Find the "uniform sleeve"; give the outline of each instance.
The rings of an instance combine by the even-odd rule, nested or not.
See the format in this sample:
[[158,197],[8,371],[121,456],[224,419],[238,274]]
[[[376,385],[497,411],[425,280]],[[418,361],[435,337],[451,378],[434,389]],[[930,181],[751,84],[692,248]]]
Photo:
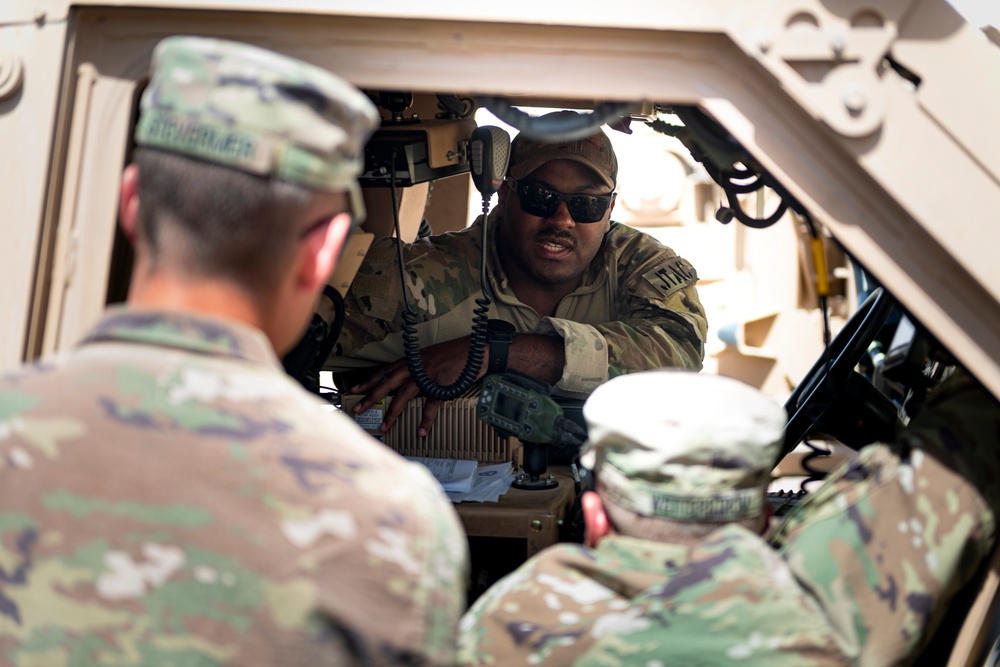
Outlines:
[[413,463],[414,479],[422,477],[427,494],[424,515],[425,526],[424,537],[417,546],[416,560],[422,567],[422,571],[411,579],[412,593],[418,606],[423,608],[425,624],[424,644],[420,664],[448,666],[454,665],[459,621],[466,606],[466,590],[469,573],[469,557],[467,540],[454,508],[438,484],[423,467]]
[[610,378],[631,372],[667,367],[701,370],[704,357],[704,345],[707,333],[707,319],[696,289],[697,273],[690,263],[648,235],[630,229],[620,252],[616,253],[618,284],[615,300],[616,320],[593,325],[556,318],[546,318],[539,325],[537,333],[559,335],[564,341],[566,362],[563,375],[556,387],[564,393],[585,395]]
[[[420,347],[460,337],[469,333],[476,299],[481,297],[479,273],[481,247],[471,229],[421,240],[404,246],[406,273],[406,295],[415,314],[415,327]],[[325,368],[335,373],[391,363],[404,356],[403,335],[405,303],[395,238],[385,238],[377,241],[370,249],[345,299],[345,324]]]
[[337,372],[391,362],[403,355],[401,343],[397,343],[398,351],[380,348],[378,344],[385,340],[394,332],[401,328],[403,305],[402,293],[395,240],[390,238],[376,240],[369,250],[345,298],[345,311],[343,327],[332,354],[325,367]]
[[830,619],[844,645],[860,657],[860,664],[904,664],[924,646],[946,613],[951,600],[989,554],[994,538],[997,457],[995,445],[1000,426],[1000,407],[990,394],[959,379],[946,384],[928,401],[926,412],[911,422],[898,443],[871,445],[830,477],[825,484],[779,526],[772,539],[801,584],[810,591]]
[[[303,500],[288,503],[297,514],[282,519],[282,533],[310,545],[298,562],[311,555],[319,564],[312,575],[321,587],[318,597],[329,616],[348,621],[363,640],[372,664],[454,666],[458,623],[464,610],[469,566],[468,543],[457,513],[441,487],[425,467],[407,461],[362,433],[352,430],[349,418],[337,412],[326,416],[343,424],[340,437],[332,441],[342,455],[336,468],[314,458],[296,461],[295,476],[309,482],[312,517],[302,511]],[[344,524],[334,536],[327,533],[332,521]],[[316,474],[323,470],[336,470],[336,474]],[[286,455],[283,460],[294,460],[294,455]]]

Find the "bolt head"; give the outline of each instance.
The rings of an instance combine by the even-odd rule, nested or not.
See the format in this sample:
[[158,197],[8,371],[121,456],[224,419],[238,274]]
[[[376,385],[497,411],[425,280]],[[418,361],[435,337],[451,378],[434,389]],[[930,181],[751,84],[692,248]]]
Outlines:
[[868,96],[865,90],[861,85],[853,84],[846,87],[843,92],[843,104],[848,111],[854,114],[858,114],[862,112],[866,106],[868,101]]

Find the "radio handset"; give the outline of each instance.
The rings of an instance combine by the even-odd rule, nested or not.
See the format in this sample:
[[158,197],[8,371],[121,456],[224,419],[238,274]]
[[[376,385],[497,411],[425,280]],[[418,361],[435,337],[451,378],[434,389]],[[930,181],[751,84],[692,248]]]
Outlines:
[[510,138],[506,131],[498,127],[492,126],[482,126],[473,131],[469,144],[469,159],[471,175],[475,186],[485,200],[489,200],[499,189],[504,180],[509,159],[510,145]]
[[443,386],[431,378],[424,365],[418,336],[416,330],[417,315],[409,301],[403,266],[402,246],[397,227],[397,236],[399,259],[405,306],[403,317],[404,323],[402,336],[404,351],[411,377],[425,397],[436,400],[450,400],[465,394],[475,381],[481,368],[487,342],[488,316],[491,302],[487,268],[488,254],[488,228],[487,221],[490,198],[499,190],[506,173],[510,150],[510,138],[505,130],[491,125],[474,129],[468,144],[467,155],[474,184],[483,197],[483,216],[481,269],[480,276],[482,297],[475,300],[477,306],[474,310],[467,362],[457,379],[451,385]]

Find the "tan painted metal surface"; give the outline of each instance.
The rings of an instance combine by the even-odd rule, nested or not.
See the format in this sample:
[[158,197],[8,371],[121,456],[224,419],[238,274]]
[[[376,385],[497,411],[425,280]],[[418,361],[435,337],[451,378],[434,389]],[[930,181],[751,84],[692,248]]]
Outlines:
[[[23,63],[23,96],[0,101],[0,141],[17,143],[3,153],[27,156],[16,162],[6,159],[0,191],[16,224],[17,244],[0,248],[3,271],[10,274],[0,305],[6,314],[1,365],[70,345],[104,307],[114,230],[117,175],[126,157],[130,119],[152,47],[163,36],[175,33],[209,34],[254,42],[332,68],[363,88],[526,96],[553,102],[580,99],[697,104],[713,115],[882,281],[999,394],[1000,390],[1000,270],[991,257],[995,236],[988,212],[1000,210],[1000,134],[988,130],[1000,112],[1000,51],[981,31],[970,28],[943,0],[896,0],[871,7],[851,0],[687,3],[679,0],[632,4],[627,13],[603,3],[507,3],[502,14],[477,3],[235,2],[16,2],[0,7],[0,50],[19,54]],[[883,62],[885,52],[922,79],[916,88]],[[16,230],[7,219],[5,238]]]
[[[19,23],[0,23],[0,80],[9,84],[0,98],[0,243],[0,314],[0,367],[8,367],[22,360],[30,310],[37,250],[42,232],[43,213],[48,199],[47,187],[66,34],[66,22],[48,22],[41,26],[30,19]],[[21,69],[16,79],[11,76],[13,66]]]

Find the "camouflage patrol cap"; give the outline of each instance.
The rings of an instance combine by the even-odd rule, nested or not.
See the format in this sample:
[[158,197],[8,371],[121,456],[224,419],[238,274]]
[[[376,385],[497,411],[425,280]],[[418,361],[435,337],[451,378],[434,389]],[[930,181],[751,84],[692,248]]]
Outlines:
[[[517,135],[512,141],[509,167],[509,175],[518,181],[525,178],[547,162],[557,159],[564,159],[577,162],[589,168],[599,175],[606,186],[613,190],[616,186],[618,167],[617,158],[610,140],[602,130],[598,129],[594,134],[581,139],[553,142],[545,142],[530,138],[522,133]],[[579,115],[572,111],[559,111],[546,114],[540,118],[548,119],[568,115]]]
[[621,375],[596,388],[585,404],[583,412],[589,428],[589,439],[584,448],[582,464],[593,471],[615,503],[642,515],[682,521],[730,521],[759,515],[763,510],[763,491],[780,447],[786,417],[784,409],[753,387],[730,378],[675,369],[668,369]]
[[363,146],[381,118],[373,104],[355,87],[326,70],[289,57],[246,44],[210,38],[177,36],[163,39],[153,51],[151,81],[142,96],[135,140],[139,145],[163,149],[231,167],[254,174],[273,177],[320,191],[349,191],[354,214],[357,219],[364,219],[364,207],[357,179],[363,168]]

